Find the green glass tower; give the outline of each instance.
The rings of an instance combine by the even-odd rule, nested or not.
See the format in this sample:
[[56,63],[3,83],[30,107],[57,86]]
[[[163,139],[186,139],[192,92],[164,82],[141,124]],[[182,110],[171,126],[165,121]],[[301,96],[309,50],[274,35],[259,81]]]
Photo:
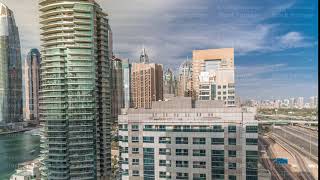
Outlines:
[[6,6],[0,2],[0,124],[4,124],[13,123],[17,122],[22,121],[22,74],[20,44],[18,28],[16,25],[13,12]]
[[108,21],[107,15],[94,0],[39,0],[41,36],[41,60],[39,111],[40,121],[44,123],[42,135],[42,149],[43,165],[41,169],[42,179],[56,180],[109,179],[111,174],[111,100],[111,46],[111,31]]

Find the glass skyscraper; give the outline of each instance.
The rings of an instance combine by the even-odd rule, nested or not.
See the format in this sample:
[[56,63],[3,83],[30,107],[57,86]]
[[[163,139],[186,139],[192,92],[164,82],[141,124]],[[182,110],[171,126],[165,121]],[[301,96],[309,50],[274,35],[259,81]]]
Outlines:
[[42,151],[43,165],[41,169],[42,178],[51,180],[64,179],[69,180],[110,179],[111,173],[111,96],[111,68],[110,27],[108,24],[107,14],[103,12],[99,5],[92,0],[65,0],[63,1],[39,0],[42,49],[41,54],[42,60],[41,64],[39,108],[40,106],[40,121],[44,122],[42,141]]
[[8,7],[0,3],[0,123],[12,123],[17,122],[22,120],[22,77],[21,60],[20,43],[18,29],[16,25],[13,13]]
[[29,121],[35,121],[37,124],[39,119],[38,112],[39,107],[38,104],[39,86],[40,80],[40,52],[36,49],[31,49],[28,54],[25,60],[23,71],[24,71],[24,88],[25,92],[24,111],[25,120]]
[[131,95],[130,97],[131,91],[130,87],[131,77],[131,64],[130,64],[128,59],[126,59],[122,61],[123,80],[123,84],[124,102],[124,107],[122,108],[130,108],[131,106]]

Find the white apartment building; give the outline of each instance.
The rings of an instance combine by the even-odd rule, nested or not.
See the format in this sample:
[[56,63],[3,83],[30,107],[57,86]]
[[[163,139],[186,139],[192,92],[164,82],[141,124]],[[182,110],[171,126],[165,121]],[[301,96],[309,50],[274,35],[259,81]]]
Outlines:
[[126,180],[177,179],[194,180],[225,179],[233,180],[248,179],[253,180],[258,179],[258,127],[255,118],[255,108],[248,108],[226,107],[224,101],[192,101],[190,97],[175,97],[170,100],[159,102],[152,102],[152,109],[122,109],[122,113],[119,117],[119,135],[121,178]]

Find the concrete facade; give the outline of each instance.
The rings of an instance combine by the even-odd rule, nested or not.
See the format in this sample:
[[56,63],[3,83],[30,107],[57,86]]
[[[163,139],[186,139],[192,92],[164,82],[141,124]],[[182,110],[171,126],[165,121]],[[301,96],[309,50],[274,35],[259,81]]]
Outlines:
[[162,65],[158,64],[150,63],[151,64],[139,63],[133,63],[132,65],[131,78],[131,90],[132,96],[131,94],[133,104],[132,104],[134,108],[151,108],[152,101],[164,100],[163,99],[163,69]]
[[248,108],[244,109],[233,107],[226,107],[223,101],[192,101],[190,96],[189,98],[182,97],[171,98],[171,100],[153,103],[152,109],[123,109],[122,113],[119,117],[119,136],[121,176],[123,180],[164,179],[242,179],[258,179],[258,148],[257,141],[258,135],[257,122],[254,118],[255,114],[255,108]]
[[192,68],[193,72],[192,78],[193,80],[193,88],[195,92],[194,97],[200,100],[224,100],[228,106],[235,106],[235,89],[234,82],[235,84],[234,69],[234,48],[223,48],[221,49],[195,50],[193,52]]

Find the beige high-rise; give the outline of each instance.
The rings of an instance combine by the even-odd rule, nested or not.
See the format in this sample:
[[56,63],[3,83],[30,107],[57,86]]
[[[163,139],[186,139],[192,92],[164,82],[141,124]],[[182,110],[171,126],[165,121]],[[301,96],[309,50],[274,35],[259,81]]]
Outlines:
[[131,80],[131,84],[133,107],[136,108],[151,108],[152,101],[164,100],[163,99],[163,69],[162,65],[158,64],[150,63],[151,64],[141,63],[133,63],[132,65]]
[[195,50],[193,52],[192,68],[193,72],[193,77],[192,75],[193,83],[193,88],[195,92],[194,97],[200,100],[224,100],[228,106],[234,106],[235,104],[234,74],[234,48],[223,48],[221,49]]

